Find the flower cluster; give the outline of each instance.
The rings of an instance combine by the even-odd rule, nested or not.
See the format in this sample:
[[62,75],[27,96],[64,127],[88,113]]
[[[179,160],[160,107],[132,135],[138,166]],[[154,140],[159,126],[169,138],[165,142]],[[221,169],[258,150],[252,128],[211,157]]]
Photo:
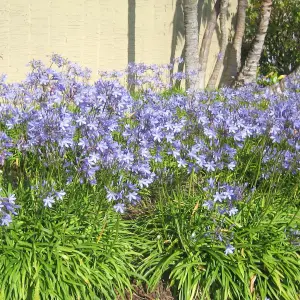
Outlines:
[[[17,149],[24,155],[35,153],[45,166],[57,163],[64,166],[67,179],[65,183],[70,184],[76,175],[80,182],[94,185],[99,184],[99,174],[110,173],[105,182],[101,179],[106,191],[106,199],[114,202],[115,209],[120,212],[124,211],[126,202],[135,203],[141,199],[141,193],[168,172],[179,169],[186,174],[203,172],[209,177],[213,177],[221,171],[235,172],[238,165],[237,155],[249,144],[249,140],[266,140],[261,144],[263,155],[261,165],[266,178],[271,170],[267,166],[273,163],[274,159],[280,163],[276,165],[277,171],[299,172],[300,152],[300,95],[294,88],[281,95],[267,95],[264,89],[257,86],[250,86],[237,89],[224,88],[217,92],[203,91],[192,95],[192,101],[182,94],[173,94],[167,98],[160,93],[146,88],[139,97],[133,97],[121,83],[120,78],[125,74],[116,72],[101,74],[101,78],[93,84],[89,82],[90,72],[54,54],[52,58],[52,67],[48,68],[38,61],[31,62],[32,70],[25,81],[17,84],[7,84],[3,78],[0,83],[0,167],[4,164],[13,149]],[[209,199],[206,203],[208,210],[218,204],[219,212],[231,216],[237,213],[238,188],[228,185],[213,186],[213,178],[210,183]],[[129,65],[125,75],[139,81],[130,84],[149,84],[159,87],[158,80],[162,74],[161,66]],[[51,194],[43,197],[44,205],[51,207],[57,197]],[[149,78],[141,80],[141,76],[146,74],[150,70],[155,74],[153,82]],[[167,65],[164,69],[170,71],[171,66]]]
[[[17,215],[17,211],[16,210],[21,206],[16,205],[15,202],[16,198],[15,194],[11,194],[7,196],[0,196],[0,217],[2,227],[3,225],[7,226],[12,222],[12,218],[11,215]],[[0,192],[2,192],[2,189],[0,189]]]
[[175,72],[173,71],[176,65],[183,62],[183,58],[175,58],[171,63],[163,65],[157,65],[155,64],[147,65],[143,63],[129,63],[126,69],[122,71],[103,72],[99,72],[100,78],[103,80],[113,80],[117,79],[121,82],[126,83],[129,89],[141,89],[145,90],[150,89],[157,91],[163,91],[173,87],[174,81],[182,80],[186,78],[186,74],[182,72]]
[[209,210],[214,210],[218,212],[218,214],[223,215],[231,216],[235,215],[238,211],[237,204],[239,203],[237,202],[245,199],[244,191],[248,184],[244,184],[243,186],[237,186],[226,184],[216,184],[214,179],[210,178],[208,181],[208,186],[205,186],[203,189],[208,199],[204,202],[203,206]]
[[[207,235],[214,239],[224,243],[227,245],[225,251],[226,255],[234,253],[234,247],[229,243],[233,238],[233,231],[224,228],[225,220],[235,215],[239,212],[239,207],[241,206],[241,202],[252,196],[247,194],[246,189],[248,184],[239,185],[231,184],[222,184],[218,182],[213,178],[209,178],[206,185],[203,188],[204,194],[206,199],[203,203],[203,207],[209,211],[214,224],[214,228],[207,228]],[[235,226],[230,225],[230,229]]]
[[31,191],[35,198],[41,198],[43,201],[43,206],[45,207],[52,208],[53,204],[57,201],[59,200],[63,200],[67,193],[63,190],[56,190],[55,188],[55,184],[56,183],[52,182],[43,181],[42,183],[38,182],[34,185],[31,186]]
[[0,130],[0,167],[4,165],[5,160],[10,156],[11,156],[10,148],[12,148],[13,144],[12,140],[10,137],[9,138],[5,132],[1,132]]

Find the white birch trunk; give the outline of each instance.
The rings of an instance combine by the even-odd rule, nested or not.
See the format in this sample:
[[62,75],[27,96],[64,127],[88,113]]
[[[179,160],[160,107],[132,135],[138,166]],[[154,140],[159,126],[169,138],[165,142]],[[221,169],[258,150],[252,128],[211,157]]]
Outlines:
[[186,89],[189,89],[190,91],[194,91],[198,89],[198,83],[199,65],[198,54],[199,40],[197,11],[198,5],[197,7],[198,1],[196,0],[184,0],[184,14],[185,36],[185,62],[186,78],[187,76],[186,83]]
[[238,76],[237,81],[240,83],[246,84],[250,83],[255,82],[256,78],[257,69],[263,48],[265,38],[269,24],[271,12],[272,4],[272,0],[261,0],[262,4],[260,22],[258,30],[250,51],[247,57],[245,64],[242,69]]

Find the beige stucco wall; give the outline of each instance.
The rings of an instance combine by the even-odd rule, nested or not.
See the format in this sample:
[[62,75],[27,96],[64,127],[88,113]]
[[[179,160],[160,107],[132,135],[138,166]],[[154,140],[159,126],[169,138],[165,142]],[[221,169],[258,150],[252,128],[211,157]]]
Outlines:
[[[58,53],[84,66],[91,68],[95,77],[98,70],[124,69],[129,61],[134,60],[138,62],[163,64],[169,62],[171,56],[180,57],[184,42],[183,35],[183,16],[179,0],[41,0],[0,0],[0,73],[6,73],[9,81],[23,80],[29,69],[25,65],[32,59],[40,59],[47,63],[52,53]],[[206,0],[204,4],[199,7],[201,17],[200,36],[202,36],[208,16],[214,1]],[[209,72],[211,70],[219,50],[217,35],[215,35],[212,44],[209,60]],[[237,0],[230,0],[230,14],[235,13]],[[228,16],[228,26],[231,26],[230,16]]]

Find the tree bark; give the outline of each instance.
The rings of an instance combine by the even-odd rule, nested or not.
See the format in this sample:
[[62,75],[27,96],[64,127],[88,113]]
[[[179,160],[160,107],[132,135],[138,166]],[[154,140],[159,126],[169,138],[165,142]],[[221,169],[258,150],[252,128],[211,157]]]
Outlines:
[[231,86],[234,81],[241,67],[241,54],[242,42],[245,30],[246,14],[246,10],[248,6],[248,0],[239,0],[238,3],[237,19],[235,32],[233,42],[231,46],[229,46],[229,52],[227,62],[227,66],[224,72],[222,83],[222,85]]
[[227,30],[227,20],[228,4],[229,0],[222,0],[221,4],[220,15],[220,20],[221,40],[221,44],[220,51],[215,64],[214,69],[210,77],[207,87],[210,89],[214,89],[216,86],[217,81],[223,64],[226,48],[228,43]]
[[237,80],[238,83],[246,84],[254,82],[256,79],[256,75],[257,69],[263,48],[265,38],[269,24],[271,12],[272,4],[272,0],[262,0],[262,6],[261,11],[260,22],[258,30],[250,51],[247,57],[245,64],[239,74]]
[[184,14],[185,36],[185,59],[186,81],[186,89],[193,91],[198,90],[199,61],[198,58],[199,36],[198,30],[197,5],[198,0],[184,0]]
[[213,34],[217,23],[217,19],[220,13],[220,8],[221,0],[217,0],[214,6],[214,8],[210,16],[202,41],[199,57],[199,68],[200,66],[199,75],[199,85],[200,89],[204,89],[205,87],[205,82],[207,65],[209,52],[211,44]]

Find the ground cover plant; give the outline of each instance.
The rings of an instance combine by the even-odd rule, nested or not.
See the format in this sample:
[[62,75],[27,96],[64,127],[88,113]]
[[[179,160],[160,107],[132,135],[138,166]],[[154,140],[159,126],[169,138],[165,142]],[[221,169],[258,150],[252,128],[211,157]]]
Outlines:
[[[54,54],[49,68],[38,61],[31,62],[31,71],[23,83],[7,84],[3,76],[0,85],[0,216],[1,220],[0,295],[3,299],[116,299],[134,295],[133,282],[152,290],[163,280],[171,287],[174,297],[180,299],[299,299],[300,281],[299,237],[300,181],[300,87],[292,86],[281,95],[272,94],[262,87],[251,85],[235,89],[224,88],[217,91],[204,91],[192,94],[169,92],[171,86],[164,84],[162,78],[171,65],[163,66],[130,65],[125,72],[102,73],[95,83],[89,82],[90,72]],[[128,89],[122,83],[124,74],[130,78]],[[172,80],[179,80],[182,74],[174,74]]]

